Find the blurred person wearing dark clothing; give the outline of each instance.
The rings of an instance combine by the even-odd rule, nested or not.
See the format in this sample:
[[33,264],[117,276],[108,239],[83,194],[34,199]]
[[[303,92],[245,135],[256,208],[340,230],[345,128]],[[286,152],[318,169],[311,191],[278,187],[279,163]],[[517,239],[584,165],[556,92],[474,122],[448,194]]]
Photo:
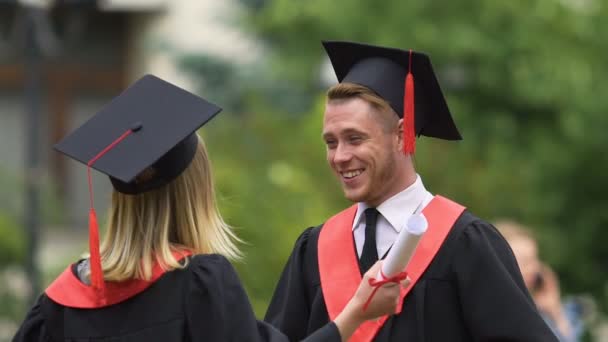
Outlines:
[[578,303],[572,300],[561,301],[559,282],[553,270],[539,259],[537,241],[530,231],[521,225],[511,221],[504,220],[496,223],[496,226],[511,246],[526,285],[532,295],[538,309],[543,317],[554,332],[562,342],[576,342],[580,340],[584,331]]
[[[91,202],[89,229],[90,239],[90,257],[69,266],[47,289],[27,315],[13,341],[287,341],[287,337],[269,325],[256,320],[248,299],[235,271],[226,257],[237,259],[240,255],[232,228],[225,223],[217,209],[210,163],[206,149],[196,130],[220,112],[220,108],[161,79],[148,75],[138,81],[83,125],[55,146],[57,150],[88,165]],[[383,287],[366,311],[362,309],[372,290],[368,275],[339,317],[309,335],[306,341],[345,341],[363,321],[395,311],[400,286],[392,285]],[[91,167],[109,175],[114,188],[105,237],[100,247],[97,221],[92,202]],[[377,263],[371,274],[380,267]]]
[[361,275],[376,260],[385,256],[409,218],[414,214],[422,213],[428,221],[428,228],[404,272],[410,277],[413,285],[400,294],[399,313],[361,325],[350,341],[556,341],[555,337],[540,316],[527,290],[508,245],[492,225],[476,217],[462,206],[442,196],[433,196],[425,187],[414,167],[415,137],[422,135],[450,140],[461,140],[428,58],[424,53],[345,42],[323,42],[340,83],[328,91],[322,131],[328,162],[341,184],[346,198],[356,204],[318,226],[306,229],[298,239],[278,283],[265,319],[294,340],[302,338],[331,321],[340,311],[355,290]]

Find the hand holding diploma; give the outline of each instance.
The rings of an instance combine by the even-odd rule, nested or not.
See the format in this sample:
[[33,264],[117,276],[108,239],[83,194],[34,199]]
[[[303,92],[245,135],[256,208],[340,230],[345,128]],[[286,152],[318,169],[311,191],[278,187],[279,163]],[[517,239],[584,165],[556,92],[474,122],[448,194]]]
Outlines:
[[383,262],[382,266],[375,279],[370,279],[369,284],[375,288],[369,297],[363,308],[365,310],[379,287],[391,283],[400,283],[404,281],[403,286],[408,286],[409,282],[405,269],[411,258],[422,236],[426,231],[428,227],[428,223],[423,214],[415,214],[410,217],[404,229],[399,234],[389,253]]

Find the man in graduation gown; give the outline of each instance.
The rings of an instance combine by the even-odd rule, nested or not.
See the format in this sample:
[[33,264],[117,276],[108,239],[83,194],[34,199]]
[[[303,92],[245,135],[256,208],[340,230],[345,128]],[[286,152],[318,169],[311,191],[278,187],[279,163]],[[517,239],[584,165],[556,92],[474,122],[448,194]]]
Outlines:
[[307,228],[298,239],[277,286],[265,319],[294,340],[300,339],[333,319],[352,295],[361,276],[374,261],[385,256],[410,216],[420,212],[427,218],[429,225],[405,271],[414,285],[402,291],[397,314],[361,325],[350,341],[557,341],[540,316],[527,291],[510,248],[493,226],[476,217],[462,206],[442,196],[434,196],[427,191],[411,160],[415,150],[415,134],[450,140],[461,139],[434,74],[429,58],[421,53],[347,42],[323,42],[340,83],[329,90],[323,125],[323,138],[326,144],[328,163],[340,181],[346,198],[357,204],[333,216],[320,226]]

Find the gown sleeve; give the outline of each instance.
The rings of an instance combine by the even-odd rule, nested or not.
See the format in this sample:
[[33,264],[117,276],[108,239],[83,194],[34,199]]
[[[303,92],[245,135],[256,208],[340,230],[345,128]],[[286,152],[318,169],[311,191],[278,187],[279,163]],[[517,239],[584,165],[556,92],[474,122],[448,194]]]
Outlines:
[[264,320],[278,329],[288,336],[292,340],[296,340],[303,339],[306,335],[311,313],[310,299],[307,294],[305,277],[306,253],[312,228],[308,228],[300,236],[297,241],[280,277],[265,316]]
[[[257,320],[246,294],[233,267],[224,257],[217,255],[197,257],[192,259],[193,277],[186,298],[187,318],[187,324],[191,340],[196,341],[226,341],[283,342],[290,341],[288,337],[269,324]],[[307,342],[340,341],[340,335],[334,323],[329,323],[308,337],[300,339]]]
[[32,342],[50,342],[51,340],[46,328],[45,321],[41,308],[42,295],[33,307],[31,308],[22,324],[14,337],[12,341],[17,342],[25,341]]
[[457,279],[458,292],[462,303],[462,308],[465,321],[475,341],[558,341],[545,323],[538,312],[526,288],[512,251],[505,240],[494,227],[478,219],[467,226],[460,237],[454,254],[453,271]]

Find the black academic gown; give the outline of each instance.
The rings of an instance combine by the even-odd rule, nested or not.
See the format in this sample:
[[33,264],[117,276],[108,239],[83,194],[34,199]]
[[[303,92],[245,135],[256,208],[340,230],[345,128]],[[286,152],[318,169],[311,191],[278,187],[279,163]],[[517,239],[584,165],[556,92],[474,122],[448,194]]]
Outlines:
[[[280,342],[287,341],[287,337],[266,323],[256,320],[248,299],[234,269],[224,257],[217,255],[198,255],[191,258],[186,269],[167,272],[146,290],[121,303],[97,309],[78,309],[66,307],[53,302],[49,297],[43,294],[28,315],[12,341],[194,341],[265,341]],[[308,341],[340,341],[339,332],[334,324],[330,323],[305,340]]]
[[[522,341],[536,342],[557,340],[540,316],[525,286],[513,254],[506,242],[494,227],[465,211],[457,220],[437,254],[425,272],[405,299],[402,312],[389,318],[375,337],[374,341],[418,341],[422,342],[495,341]],[[320,283],[317,253],[317,243],[322,226],[306,229],[298,240],[282,274],[264,320],[287,334],[290,339],[297,340],[318,329],[328,322],[328,314]]]

